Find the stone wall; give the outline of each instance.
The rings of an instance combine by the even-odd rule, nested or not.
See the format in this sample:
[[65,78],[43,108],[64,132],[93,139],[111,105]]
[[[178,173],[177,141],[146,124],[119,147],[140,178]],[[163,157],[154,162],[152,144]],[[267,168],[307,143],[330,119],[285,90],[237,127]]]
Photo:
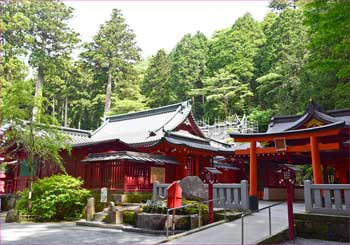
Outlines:
[[348,216],[329,215],[317,214],[311,214],[295,213],[294,216],[297,236],[308,238],[328,240],[334,241],[345,242],[350,242],[350,217]]

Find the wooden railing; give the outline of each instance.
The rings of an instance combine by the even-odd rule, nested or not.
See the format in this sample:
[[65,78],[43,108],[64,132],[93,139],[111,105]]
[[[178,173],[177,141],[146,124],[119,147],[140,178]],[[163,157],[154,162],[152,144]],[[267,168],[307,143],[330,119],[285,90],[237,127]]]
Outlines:
[[[249,209],[248,180],[243,180],[238,184],[214,184],[213,198],[217,200],[214,203],[214,207],[236,209]],[[153,185],[153,198],[162,197],[167,197],[167,188],[169,185],[168,183],[162,184],[155,182]]]
[[304,183],[305,211],[312,213],[331,214],[346,215],[350,215],[350,184],[311,184],[310,180],[305,180]]

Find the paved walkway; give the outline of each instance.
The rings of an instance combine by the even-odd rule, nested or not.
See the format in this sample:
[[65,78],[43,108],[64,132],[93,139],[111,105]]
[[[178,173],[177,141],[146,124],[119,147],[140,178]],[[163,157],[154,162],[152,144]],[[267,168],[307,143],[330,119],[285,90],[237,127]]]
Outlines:
[[54,223],[4,223],[1,219],[0,228],[0,244],[153,244],[165,239],[165,236],[147,235],[130,232],[126,232],[119,230],[99,228],[76,226],[74,222]]
[[345,242],[327,241],[327,240],[309,239],[299,237],[295,237],[297,238],[293,241],[288,241],[282,244],[294,245],[295,244],[331,244],[336,245],[336,244],[340,245],[347,244],[347,245],[350,243]]
[[[241,219],[237,220],[220,225],[195,233],[168,242],[168,244],[241,244]],[[244,244],[254,244],[258,241],[268,236],[269,232],[268,219],[268,209],[262,211],[245,217],[244,220],[244,231],[245,233]],[[275,234],[287,228],[288,224],[287,211],[287,207],[286,203],[271,208],[272,230],[272,234]],[[293,208],[295,213],[298,212],[304,212],[304,203],[294,203]],[[265,202],[259,201],[259,208],[260,208],[276,203],[274,202]]]

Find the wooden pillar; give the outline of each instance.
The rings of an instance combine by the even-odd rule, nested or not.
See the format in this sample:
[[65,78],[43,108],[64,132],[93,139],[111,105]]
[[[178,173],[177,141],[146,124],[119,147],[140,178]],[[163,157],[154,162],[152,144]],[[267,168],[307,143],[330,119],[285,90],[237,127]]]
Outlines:
[[249,195],[253,196],[257,196],[257,166],[256,147],[256,142],[254,141],[250,143],[250,174],[249,191]]
[[249,206],[250,210],[258,210],[258,182],[257,184],[258,179],[258,175],[257,170],[258,172],[257,164],[256,147],[256,143],[257,142],[253,141],[250,144],[250,172],[249,191]]
[[322,184],[322,174],[320,160],[320,155],[318,147],[318,140],[316,136],[310,136],[311,151],[312,163],[312,168],[314,180],[314,184]]

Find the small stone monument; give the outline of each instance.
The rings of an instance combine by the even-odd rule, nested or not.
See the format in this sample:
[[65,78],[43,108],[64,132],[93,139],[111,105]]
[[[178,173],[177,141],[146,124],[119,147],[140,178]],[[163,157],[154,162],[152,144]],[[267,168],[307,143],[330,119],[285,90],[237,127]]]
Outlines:
[[115,206],[114,202],[110,202],[107,213],[108,213],[107,218],[107,223],[112,224],[122,224],[123,222],[123,213],[120,209],[119,211]]
[[203,200],[207,200],[208,198],[208,191],[201,179],[197,176],[187,176],[180,181],[180,185],[182,189],[182,195],[184,199],[201,201]]
[[86,213],[86,220],[88,221],[92,221],[94,217],[95,211],[95,202],[94,204],[95,200],[94,197],[92,197],[87,200]]

